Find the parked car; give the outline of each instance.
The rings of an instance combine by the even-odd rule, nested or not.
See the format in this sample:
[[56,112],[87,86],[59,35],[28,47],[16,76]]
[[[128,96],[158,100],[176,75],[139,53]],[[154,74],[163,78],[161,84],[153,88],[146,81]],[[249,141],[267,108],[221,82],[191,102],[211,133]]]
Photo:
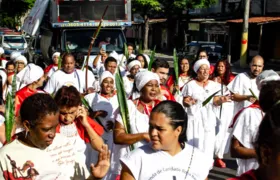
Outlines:
[[196,59],[197,57],[198,52],[203,49],[207,51],[209,57],[209,61],[212,63],[214,63],[218,60],[223,57],[223,46],[220,45],[215,42],[199,41],[192,41],[192,42],[188,44],[183,48],[178,50],[178,54],[177,52],[178,57],[185,57],[192,61]]
[[13,51],[20,51],[23,55],[27,47],[27,43],[23,35],[16,33],[12,33],[10,34],[4,34],[0,35],[0,47],[4,47],[2,48],[5,50],[5,54],[9,56]]

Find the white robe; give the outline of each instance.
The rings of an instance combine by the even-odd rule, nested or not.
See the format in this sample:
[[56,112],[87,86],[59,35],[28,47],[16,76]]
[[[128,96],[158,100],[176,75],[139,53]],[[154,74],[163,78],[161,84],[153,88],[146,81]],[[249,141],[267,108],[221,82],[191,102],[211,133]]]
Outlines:
[[185,109],[188,115],[188,124],[187,133],[188,143],[198,148],[207,154],[208,157],[213,157],[214,152],[215,138],[216,115],[214,111],[217,107],[213,105],[213,98],[209,103],[203,107],[202,104],[206,99],[214,93],[221,89],[218,83],[209,80],[209,82],[205,88],[199,86],[195,80],[193,80],[187,84],[182,93],[184,97],[190,96],[198,101],[197,103]]
[[[128,104],[129,110],[130,125],[131,129],[131,134],[144,133],[148,133],[149,125],[149,118],[147,115],[140,112],[138,110],[134,103],[130,100],[127,101]],[[109,171],[105,179],[108,180],[112,180],[116,178],[121,172],[121,165],[119,159],[129,152],[130,152],[129,147],[128,145],[122,145],[114,144],[113,147],[111,159],[111,166]],[[141,141],[134,144],[134,148],[137,148],[143,145],[147,144],[147,142],[143,141]],[[116,121],[122,124],[123,124],[122,119],[120,114],[118,114],[116,118]]]
[[[86,90],[85,79],[85,72],[81,71],[82,70],[75,69],[75,71],[69,74],[68,74],[61,70],[56,71],[50,78],[45,87],[44,90],[45,91],[50,94],[56,93],[62,86],[73,86],[81,93],[82,93]],[[91,76],[92,73],[88,73],[88,88],[93,86],[95,79],[93,75]]]
[[[252,80],[248,73],[244,72],[246,73],[241,73],[236,76],[228,85],[228,89],[234,93],[237,93],[241,95],[251,95],[251,93],[249,89],[251,89],[258,98],[259,94],[259,91],[257,87],[256,80],[256,78]],[[238,112],[243,108],[251,105],[252,104],[250,101],[244,100],[246,101],[236,102],[235,101],[234,110],[234,115]]]
[[[233,130],[232,135],[245,147],[249,149],[254,149],[254,145],[253,144],[255,141],[256,136],[259,128],[259,126],[263,118],[263,112],[258,108],[246,108],[238,117],[233,128]],[[236,160],[238,165],[237,173],[237,177],[244,173],[252,169],[257,169],[258,167],[258,163],[257,159],[251,158],[253,159],[241,159],[237,158]]]
[[133,86],[134,82],[130,81],[128,77],[127,76],[126,74],[124,77],[123,75],[123,81],[124,87],[127,97],[130,97],[131,93],[132,95]]
[[[215,113],[218,120],[217,122],[216,131],[217,132],[215,144],[215,154],[218,158],[222,159],[224,154],[225,154],[228,152],[230,143],[229,137],[230,137],[229,127],[232,123],[233,117],[234,103],[232,100],[231,102],[227,102],[222,104],[222,106],[217,106],[219,107],[215,108]],[[229,95],[230,93],[225,86],[224,84],[223,86],[223,93],[219,93],[219,95]],[[218,85],[221,87],[221,84]]]
[[146,145],[139,148],[129,153],[124,157],[120,159],[130,170],[134,176],[135,180],[163,180],[168,179],[187,180],[202,180],[206,179],[212,166],[213,160],[212,158],[207,156],[202,152],[198,149],[190,145],[185,144],[185,148],[174,156],[172,156],[166,152],[160,150],[156,151],[151,148],[150,145]]

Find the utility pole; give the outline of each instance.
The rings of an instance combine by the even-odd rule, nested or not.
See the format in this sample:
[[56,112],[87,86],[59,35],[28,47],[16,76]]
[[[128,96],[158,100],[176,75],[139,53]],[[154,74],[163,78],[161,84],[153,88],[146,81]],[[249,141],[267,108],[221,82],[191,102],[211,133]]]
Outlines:
[[243,30],[241,44],[241,48],[240,65],[243,69],[244,68],[247,66],[247,58],[248,42],[248,36],[249,28],[249,24],[248,19],[249,21],[250,4],[250,0],[245,0],[245,6],[243,22]]

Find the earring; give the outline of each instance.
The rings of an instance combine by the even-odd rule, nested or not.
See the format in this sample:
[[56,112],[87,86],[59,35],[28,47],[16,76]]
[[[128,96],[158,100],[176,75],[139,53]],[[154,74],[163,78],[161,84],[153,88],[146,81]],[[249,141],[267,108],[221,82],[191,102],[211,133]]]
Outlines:
[[27,138],[28,133],[27,129],[25,133],[25,138]]

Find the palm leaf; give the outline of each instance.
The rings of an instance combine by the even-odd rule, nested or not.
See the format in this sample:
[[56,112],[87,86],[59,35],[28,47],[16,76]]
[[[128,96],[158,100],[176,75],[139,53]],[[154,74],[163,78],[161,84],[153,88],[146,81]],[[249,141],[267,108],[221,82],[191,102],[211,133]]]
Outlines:
[[221,91],[220,89],[219,91],[218,91],[214,93],[210,96],[204,101],[203,101],[202,105],[203,107],[208,104],[215,95]]
[[81,99],[82,103],[85,107],[86,108],[89,110],[91,110],[91,108],[89,104],[82,95]]
[[66,46],[66,52],[69,53],[70,53],[70,50],[68,44]]
[[[17,89],[16,76],[16,71],[13,77],[12,84],[12,94],[8,93],[6,98],[6,102],[5,109],[6,107],[5,116],[5,129],[6,141],[9,142],[11,141],[11,135],[14,124],[15,118],[15,97]],[[16,68],[14,69],[17,69],[17,65]]]
[[11,135],[14,123],[14,105],[12,101],[12,96],[9,92],[6,97],[6,102],[5,109],[6,107],[5,116],[5,127],[6,141],[9,142],[11,141]]
[[174,47],[173,55],[174,67],[175,77],[175,81],[176,85],[178,85],[179,79],[179,71],[178,58],[177,53],[175,48]]
[[155,45],[154,48],[151,54],[150,60],[148,68],[149,71],[151,71],[153,62],[154,62],[155,57],[155,53],[156,47]]
[[[120,73],[120,69],[118,68],[116,75],[115,74],[116,87],[118,91],[117,95],[119,106],[120,112],[122,119],[125,130],[127,134],[131,134],[130,122],[129,117],[129,112],[128,108],[127,99],[123,83],[123,80]],[[132,150],[134,149],[133,145],[131,145],[130,148],[130,150]]]
[[126,58],[127,61],[129,58],[128,48],[126,43],[124,43],[124,54]]
[[258,100],[258,98],[254,93],[250,87],[249,90],[253,97],[257,100]]

